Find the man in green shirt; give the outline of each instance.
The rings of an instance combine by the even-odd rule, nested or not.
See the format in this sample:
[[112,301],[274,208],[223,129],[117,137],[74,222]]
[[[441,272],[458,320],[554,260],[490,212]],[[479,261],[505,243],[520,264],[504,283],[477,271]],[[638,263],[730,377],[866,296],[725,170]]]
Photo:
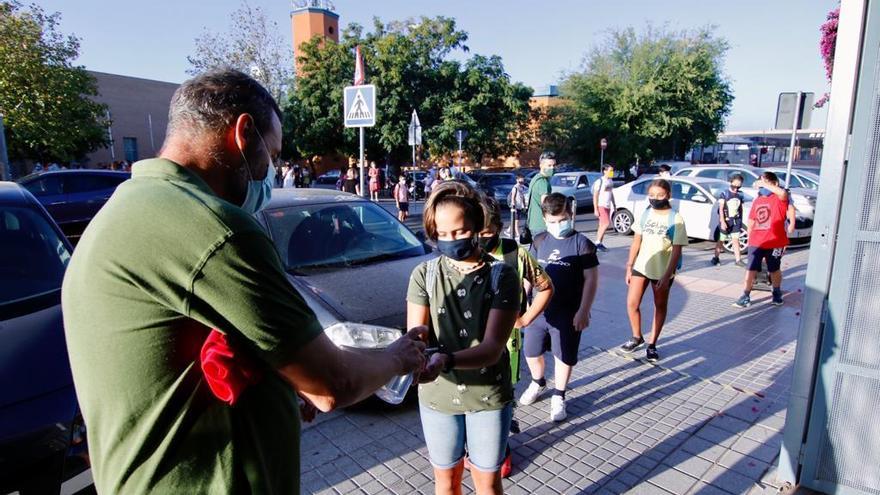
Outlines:
[[540,172],[534,175],[530,183],[529,189],[528,217],[527,221],[530,232],[534,236],[541,232],[546,231],[546,225],[544,220],[541,206],[544,198],[552,192],[549,180],[553,176],[556,164],[555,155],[553,152],[544,152],[540,157],[539,162]]
[[[423,335],[411,331],[379,355],[337,349],[324,334],[312,311],[287,281],[277,252],[252,215],[266,204],[272,189],[263,187],[282,144],[280,112],[272,97],[255,80],[235,70],[209,72],[182,84],[172,98],[166,140],[158,158],[134,164],[132,179],[122,184],[86,230],[67,270],[62,291],[65,331],[76,390],[88,430],[89,447],[96,489],[104,493],[299,493],[299,407],[297,394],[325,412],[365,398],[394,376],[423,367]],[[200,366],[200,349],[212,328],[224,333],[231,347],[256,365],[262,379],[245,390],[232,407],[212,396]]]

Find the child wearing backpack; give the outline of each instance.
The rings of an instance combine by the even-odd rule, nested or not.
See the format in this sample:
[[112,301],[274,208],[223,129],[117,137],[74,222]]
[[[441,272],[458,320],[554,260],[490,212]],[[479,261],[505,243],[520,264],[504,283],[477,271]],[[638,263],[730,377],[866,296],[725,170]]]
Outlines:
[[479,233],[483,230],[485,221],[480,194],[462,181],[445,181],[436,185],[424,208],[424,228],[428,238],[436,242],[440,256],[422,263],[415,268],[410,278],[407,296],[407,328],[429,326],[428,348],[436,348],[419,380],[419,411],[426,445],[433,468],[437,493],[460,493],[466,445],[475,490],[479,493],[502,493],[501,475],[512,417],[513,389],[507,344],[519,313],[521,285],[514,268],[494,259],[479,246]]
[[652,324],[652,330],[647,342],[646,361],[655,362],[659,360],[656,345],[666,318],[669,293],[676,271],[681,266],[682,246],[687,245],[688,239],[683,219],[670,205],[671,185],[666,179],[655,179],[649,186],[648,195],[650,206],[643,214],[640,222],[634,225],[634,237],[626,267],[626,282],[628,286],[627,307],[633,337],[619,349],[626,353],[632,353],[645,343],[641,330],[641,318],[640,305],[647,287],[651,286],[654,298],[654,316]]

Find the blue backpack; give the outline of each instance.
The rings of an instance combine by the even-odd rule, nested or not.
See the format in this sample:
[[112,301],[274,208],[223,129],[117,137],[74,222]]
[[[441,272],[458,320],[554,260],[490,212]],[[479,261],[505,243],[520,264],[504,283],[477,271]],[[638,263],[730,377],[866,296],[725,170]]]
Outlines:
[[[666,234],[671,242],[674,240],[675,232],[675,216],[678,212],[670,207],[667,223],[668,223],[668,226]],[[640,221],[641,230],[644,231],[646,224],[647,218],[652,208],[650,206],[645,209]],[[682,268],[683,255],[681,255],[677,263],[676,270],[678,270]]]

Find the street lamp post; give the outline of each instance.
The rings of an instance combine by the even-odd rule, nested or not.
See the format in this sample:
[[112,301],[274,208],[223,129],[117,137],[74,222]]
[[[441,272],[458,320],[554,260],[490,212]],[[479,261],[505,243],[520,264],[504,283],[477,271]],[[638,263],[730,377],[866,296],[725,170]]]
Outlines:
[[0,112],[0,167],[3,167],[0,171],[0,179],[5,180],[10,180],[11,178],[10,174],[7,148],[5,138],[4,115]]
[[604,167],[604,152],[607,147],[607,141],[604,137],[600,141],[600,170],[605,168]]

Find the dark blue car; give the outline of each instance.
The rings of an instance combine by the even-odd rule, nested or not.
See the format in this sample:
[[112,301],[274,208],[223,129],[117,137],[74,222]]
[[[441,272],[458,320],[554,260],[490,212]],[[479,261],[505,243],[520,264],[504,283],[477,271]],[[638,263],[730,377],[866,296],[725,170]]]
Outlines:
[[129,172],[98,170],[59,170],[26,176],[17,182],[29,190],[47,210],[65,234],[75,244],[87,225],[113,193],[118,185],[131,177]]
[[84,471],[88,467],[84,427],[79,415],[65,343],[60,301],[62,280],[72,251],[71,245],[40,203],[24,188],[13,182],[0,182],[0,494],[18,490],[22,493],[57,493],[62,482]]

